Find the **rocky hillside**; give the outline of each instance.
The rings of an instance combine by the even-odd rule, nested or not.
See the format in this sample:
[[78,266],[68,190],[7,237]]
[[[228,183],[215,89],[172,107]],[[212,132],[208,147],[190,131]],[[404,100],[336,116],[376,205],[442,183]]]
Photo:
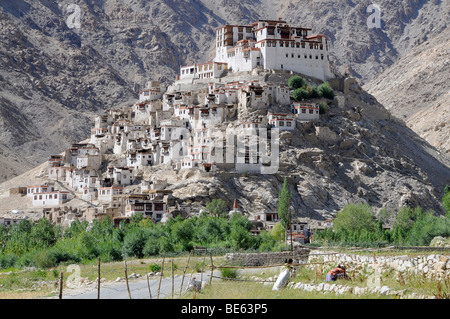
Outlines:
[[114,106],[124,105],[135,98],[140,88],[151,78],[169,84],[177,73],[180,65],[205,60],[212,56],[215,28],[228,23],[247,23],[259,19],[277,19],[281,17],[293,23],[312,28],[314,33],[322,33],[331,37],[335,67],[344,72],[349,72],[363,82],[369,81],[419,44],[445,30],[448,17],[448,2],[436,0],[377,1],[382,10],[382,29],[368,29],[366,21],[370,14],[366,10],[371,1],[342,1],[322,0],[318,1],[300,0],[296,1],[204,0],[181,1],[165,0],[138,0],[128,1],[112,0],[76,1],[80,8],[80,28],[70,28],[66,22],[72,13],[67,7],[75,1],[27,0],[1,0],[0,8],[0,181],[10,178],[46,160],[50,154],[59,153],[73,141],[85,139],[89,134],[93,114],[97,114]]
[[405,121],[408,126],[431,144],[445,153],[450,154],[450,35],[448,28],[446,31],[416,47],[404,57],[363,87],[376,97],[378,101],[391,111],[394,115]]
[[[193,169],[174,171],[169,163],[146,167],[138,176],[145,180],[153,178],[166,180],[172,193],[171,206],[188,205],[194,213],[200,211],[214,198],[222,198],[231,210],[233,202],[236,198],[242,211],[247,213],[272,212],[277,210],[278,197],[284,178],[287,178],[292,196],[293,215],[319,220],[332,217],[348,203],[367,202],[377,211],[385,207],[390,212],[396,212],[405,205],[420,206],[442,214],[441,200],[445,184],[450,182],[450,162],[387,110],[356,83],[351,84],[351,79],[347,79],[346,91],[336,91],[337,97],[331,102],[329,111],[316,122],[297,122],[295,132],[284,131],[280,135],[280,165],[276,174],[237,173],[225,168],[214,174]],[[0,213],[14,209],[33,211],[30,200],[24,200],[19,196],[9,196],[10,187],[26,186],[32,181],[36,183],[46,182],[46,163],[39,168],[0,184]],[[237,128],[243,120],[267,113],[267,109],[249,110],[241,109],[218,126],[222,128]],[[289,74],[267,75],[262,75],[258,80],[265,79],[270,82],[286,83]],[[63,205],[78,207],[89,204],[75,199]],[[105,158],[111,163],[119,160],[122,155],[108,154]],[[289,107],[273,106],[271,112],[289,112]],[[139,180],[134,184],[124,191],[139,191]]]

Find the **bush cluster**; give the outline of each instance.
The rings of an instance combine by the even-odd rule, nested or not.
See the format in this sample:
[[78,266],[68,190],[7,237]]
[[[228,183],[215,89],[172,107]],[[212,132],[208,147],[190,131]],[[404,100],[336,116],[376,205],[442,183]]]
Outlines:
[[329,244],[347,246],[384,246],[390,244],[394,244],[406,246],[429,246],[433,238],[440,236],[445,238],[450,236],[450,219],[446,216],[437,216],[431,211],[424,212],[422,208],[418,207],[414,208],[404,207],[397,213],[391,229],[384,229],[383,224],[383,218],[376,220],[372,212],[372,208],[366,204],[348,204],[343,210],[336,215],[332,228],[317,232],[315,239],[322,244]]
[[86,222],[75,221],[68,227],[64,229],[51,223],[43,218],[37,225],[25,220],[8,228],[0,225],[0,269],[14,267],[19,268],[27,266],[32,266],[40,268],[51,268],[60,264],[87,263],[100,257],[102,262],[119,261],[130,257],[141,258],[159,255],[165,252],[170,253],[178,253],[192,250],[194,246],[203,246],[213,249],[223,249],[231,251],[248,250],[254,251],[259,249],[267,251],[280,247],[279,240],[270,233],[264,232],[257,236],[253,236],[250,232],[252,225],[247,218],[239,214],[234,214],[230,217],[220,214],[213,216],[205,213],[201,216],[184,219],[180,216],[168,220],[165,224],[149,222],[140,215],[136,215],[131,218],[129,223],[123,222],[119,228],[115,228],[111,219],[105,219],[100,222],[95,219],[91,226]]
[[291,77],[288,81],[288,85],[293,92],[292,93],[293,98],[297,101],[307,100],[313,98],[321,98],[323,97],[329,99],[333,99],[335,95],[334,91],[328,82],[324,82],[318,86],[314,86],[308,85],[307,81],[303,78],[295,75]]

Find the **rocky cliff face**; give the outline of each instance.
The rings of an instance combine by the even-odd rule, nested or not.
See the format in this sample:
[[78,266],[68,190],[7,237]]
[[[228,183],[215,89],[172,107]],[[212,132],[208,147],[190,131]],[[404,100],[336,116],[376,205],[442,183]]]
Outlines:
[[450,99],[449,95],[450,89],[449,77],[450,71],[450,30],[446,31],[416,47],[392,66],[364,86],[373,95],[396,116],[405,121],[408,126],[435,147],[444,153],[449,154],[450,150]]

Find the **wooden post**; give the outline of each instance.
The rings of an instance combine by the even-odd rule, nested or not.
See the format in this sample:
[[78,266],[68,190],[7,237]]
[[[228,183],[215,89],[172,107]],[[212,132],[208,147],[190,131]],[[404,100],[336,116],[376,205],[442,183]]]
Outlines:
[[62,299],[63,293],[63,272],[60,272],[59,288],[59,299]]
[[202,264],[201,277],[201,282],[203,282],[203,278],[204,266],[207,252],[205,249],[205,252]]
[[157,296],[157,299],[159,299],[160,294],[161,282],[163,277],[164,265],[165,258],[166,252],[164,252],[163,260],[162,263],[161,274],[159,284]]
[[129,287],[128,279],[127,268],[127,264],[125,259],[124,264],[124,268],[126,284],[129,297],[129,299],[133,299],[131,297],[131,293]]
[[174,267],[173,258],[171,262],[172,272],[172,300],[174,296]]
[[209,283],[211,286],[213,275],[214,266],[213,263],[212,252],[210,252],[211,266],[211,267],[210,283]]
[[98,261],[98,288],[97,299],[100,299],[100,290],[101,274],[101,261],[99,256]]
[[191,250],[188,258],[187,264],[184,270],[181,284],[180,291],[180,297],[182,293],[182,290],[185,274],[188,268],[190,259],[192,254],[192,252]]
[[149,280],[148,274],[146,269],[146,275],[148,288],[150,297],[150,299],[152,299],[151,290]]

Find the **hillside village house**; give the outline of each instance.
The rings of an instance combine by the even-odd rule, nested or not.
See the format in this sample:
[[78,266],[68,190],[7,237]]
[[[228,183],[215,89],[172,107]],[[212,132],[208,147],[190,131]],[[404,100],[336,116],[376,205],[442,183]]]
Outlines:
[[155,221],[158,221],[162,219],[164,213],[167,209],[167,205],[164,201],[150,199],[149,194],[131,194],[129,195],[125,195],[125,216],[130,217],[138,213],[142,215],[147,218],[151,218]]
[[32,199],[32,203],[34,207],[45,206],[56,206],[61,205],[66,202],[70,200],[70,193],[67,191],[49,191],[51,192],[34,193]]
[[298,102],[294,102],[291,107],[292,111],[296,118],[302,121],[313,121],[318,120],[320,116],[319,113],[319,107],[317,104],[313,103]]
[[55,189],[53,184],[44,184],[46,185],[27,186],[27,197],[34,198],[32,197],[36,194],[40,194],[54,191],[54,189]]
[[281,130],[294,130],[295,128],[295,120],[293,115],[288,113],[273,113],[269,112],[267,118],[268,116],[269,125],[274,128],[277,128]]

